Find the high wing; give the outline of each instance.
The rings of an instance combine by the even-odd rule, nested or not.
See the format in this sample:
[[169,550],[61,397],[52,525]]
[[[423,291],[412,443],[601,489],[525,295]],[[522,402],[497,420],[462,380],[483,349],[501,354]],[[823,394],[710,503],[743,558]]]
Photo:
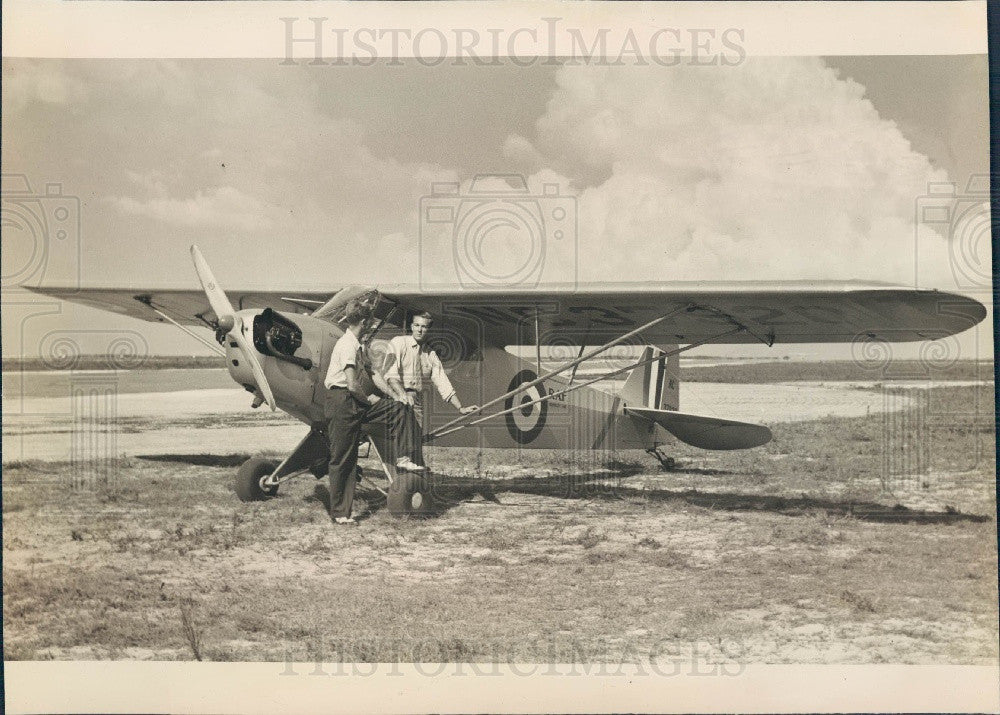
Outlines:
[[[705,283],[629,284],[588,283],[584,287],[548,286],[530,290],[462,290],[450,287],[423,289],[413,285],[383,286],[378,289],[388,302],[400,307],[390,322],[400,324],[404,312],[428,310],[436,317],[436,327],[454,331],[481,343],[500,346],[535,343],[536,321],[542,344],[598,344],[669,313],[671,317],[640,335],[643,343],[690,343],[705,339],[718,344],[850,342],[863,337],[889,342],[899,342],[937,339],[966,330],[986,318],[986,308],[976,300],[952,293],[879,285],[848,283],[744,283],[718,284]],[[46,295],[155,322],[163,321],[153,306],[183,325],[211,325],[215,318],[202,290],[31,288]],[[269,307],[288,312],[309,312],[309,306],[323,304],[332,291],[283,292],[250,290],[226,290],[236,309]],[[742,330],[718,337],[733,325]]]
[[[153,308],[158,309],[180,324],[210,326],[217,320],[203,290],[190,289],[66,288],[27,287],[32,291],[52,297],[153,322],[166,322]],[[309,312],[323,304],[331,295],[330,291],[316,292],[279,292],[252,290],[231,290],[227,289],[227,294],[236,310],[270,308],[287,312]]]
[[[847,283],[784,283],[686,284],[589,284],[577,290],[469,292],[419,291],[380,287],[382,294],[412,310],[429,310],[440,321],[466,334],[476,330],[484,341],[498,346],[534,344],[536,312],[539,336],[543,344],[594,345],[634,329],[668,313],[671,317],[641,334],[640,343],[691,343],[704,340],[719,344],[850,342],[859,338],[899,342],[937,339],[963,331],[982,321],[988,312],[979,301],[952,293],[879,285]],[[717,337],[732,326],[741,326],[745,330]]]

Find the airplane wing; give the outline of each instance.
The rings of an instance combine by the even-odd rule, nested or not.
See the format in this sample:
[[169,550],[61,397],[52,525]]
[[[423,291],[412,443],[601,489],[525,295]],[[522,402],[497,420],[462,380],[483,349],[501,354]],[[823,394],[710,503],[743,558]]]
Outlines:
[[747,449],[765,444],[771,440],[773,434],[766,426],[706,416],[659,409],[626,407],[625,413],[649,420],[661,426],[681,441],[696,447],[709,450],[724,450]]
[[[635,342],[659,344],[688,343],[705,340],[718,344],[851,342],[864,337],[890,342],[931,340],[962,332],[983,320],[987,314],[984,305],[973,299],[953,293],[888,286],[845,283],[806,284],[798,283],[767,284],[749,283],[719,285],[703,284],[680,285],[676,284],[588,285],[578,290],[538,290],[519,292],[415,292],[382,287],[380,292],[411,310],[426,310],[435,315],[436,323],[445,322],[466,333],[476,330],[485,341],[498,346],[535,344],[535,311],[543,344],[595,345],[630,331],[662,315],[677,311],[672,317],[648,330]],[[736,324],[746,330],[716,339],[712,338]]]
[[[79,288],[61,288],[29,287],[28,289],[44,295],[152,322],[166,322],[153,308],[157,308],[181,324],[206,326],[214,322],[216,317],[202,289],[167,289]],[[247,290],[230,290],[226,292],[236,310],[256,308],[261,309],[268,308],[288,312],[309,312],[323,304],[330,296],[330,292],[282,292]]]
[[[535,344],[535,311],[543,344],[600,344],[670,312],[674,315],[641,335],[640,343],[689,343],[707,339],[716,344],[849,342],[866,337],[888,342],[899,342],[937,339],[966,330],[986,318],[986,307],[974,299],[952,293],[879,285],[787,282],[783,283],[687,284],[587,284],[583,287],[551,286],[522,291],[421,288],[411,285],[378,287],[383,296],[410,312],[427,310],[436,316],[436,327],[446,327],[469,337],[478,343],[498,346]],[[150,306],[158,308],[178,322],[191,325],[209,325],[215,318],[201,290],[94,288],[41,288],[30,289],[54,297],[155,322],[163,320]],[[282,292],[226,289],[236,309],[269,307],[289,312],[309,312],[309,306],[322,304],[333,291]],[[745,330],[719,338],[712,339],[736,324]],[[392,321],[398,324],[401,318],[398,312]]]

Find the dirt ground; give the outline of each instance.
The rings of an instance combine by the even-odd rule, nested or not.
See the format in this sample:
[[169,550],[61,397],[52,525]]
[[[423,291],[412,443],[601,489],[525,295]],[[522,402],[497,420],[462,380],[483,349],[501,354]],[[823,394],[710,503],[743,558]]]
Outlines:
[[[676,445],[677,468],[665,473],[643,453],[595,454],[575,460],[562,453],[429,449],[440,515],[420,521],[390,517],[379,492],[366,487],[359,493],[357,527],[333,527],[326,513],[327,486],[309,476],[290,482],[270,501],[243,505],[232,495],[232,475],[246,455],[177,444],[174,454],[131,457],[82,473],[67,462],[30,460],[5,463],[3,472],[4,632],[6,659],[130,659],[573,662],[839,663],[993,664],[998,662],[993,385],[900,393],[908,405],[891,419],[883,414],[776,423],[771,444],[746,452],[710,453]],[[128,425],[138,432],[160,428],[153,419],[136,415]]]

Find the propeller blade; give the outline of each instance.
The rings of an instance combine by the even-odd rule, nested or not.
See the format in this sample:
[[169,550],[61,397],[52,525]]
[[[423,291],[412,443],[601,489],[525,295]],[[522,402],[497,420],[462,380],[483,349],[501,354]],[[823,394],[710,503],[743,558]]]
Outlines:
[[261,365],[255,353],[255,349],[248,341],[243,332],[243,320],[236,314],[233,328],[228,335],[235,339],[239,346],[243,357],[249,362],[257,385],[263,395],[265,400],[272,411],[276,411],[276,403],[272,392]]
[[215,312],[221,327],[228,332],[233,326],[231,318],[236,312],[225,293],[216,281],[211,269],[196,245],[192,245],[190,250],[197,274],[213,311]]
[[243,320],[237,314],[225,293],[216,281],[210,268],[196,245],[191,245],[191,253],[197,274],[210,304],[218,319],[219,327],[226,331],[228,336],[235,340],[244,359],[249,363],[257,386],[271,410],[276,411],[276,402],[254,348],[249,342],[243,332]]

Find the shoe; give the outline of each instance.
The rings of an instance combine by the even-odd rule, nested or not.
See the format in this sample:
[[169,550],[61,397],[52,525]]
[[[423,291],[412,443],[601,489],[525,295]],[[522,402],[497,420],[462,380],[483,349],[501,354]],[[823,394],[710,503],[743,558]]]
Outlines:
[[396,468],[403,471],[412,472],[423,472],[427,471],[427,467],[417,464],[408,458],[400,458],[396,463]]
[[351,517],[337,517],[336,517],[333,522],[339,525],[355,525],[357,524],[356,520]]

